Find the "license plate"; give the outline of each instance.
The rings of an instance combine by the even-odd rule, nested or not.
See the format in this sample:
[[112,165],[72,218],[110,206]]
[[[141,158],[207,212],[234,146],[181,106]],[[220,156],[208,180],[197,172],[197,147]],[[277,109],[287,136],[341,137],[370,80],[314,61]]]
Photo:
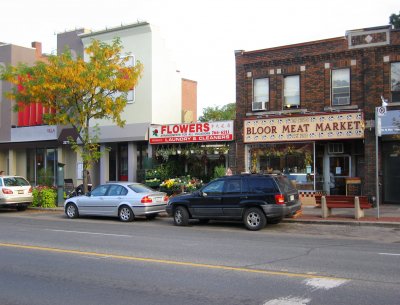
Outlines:
[[290,201],[293,201],[294,199],[294,195],[290,195],[289,198]]
[[25,192],[22,190],[18,190],[18,194],[23,194]]

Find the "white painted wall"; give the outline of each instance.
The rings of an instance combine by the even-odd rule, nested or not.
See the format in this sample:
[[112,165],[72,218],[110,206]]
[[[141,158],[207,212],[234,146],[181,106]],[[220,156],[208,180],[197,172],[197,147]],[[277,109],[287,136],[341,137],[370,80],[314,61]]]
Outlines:
[[[139,26],[132,26],[121,27],[114,30],[102,31],[97,32],[82,38],[84,46],[90,45],[92,39],[97,39],[110,44],[115,37],[120,37],[125,52],[132,55],[144,65],[143,74],[136,89],[134,102],[127,105],[122,115],[122,119],[126,120],[126,124],[145,123],[147,122],[163,124],[181,122],[181,82],[180,75],[171,59],[170,55],[165,46],[164,42],[157,29],[146,23]],[[101,126],[114,125],[110,120],[97,120],[96,122]]]

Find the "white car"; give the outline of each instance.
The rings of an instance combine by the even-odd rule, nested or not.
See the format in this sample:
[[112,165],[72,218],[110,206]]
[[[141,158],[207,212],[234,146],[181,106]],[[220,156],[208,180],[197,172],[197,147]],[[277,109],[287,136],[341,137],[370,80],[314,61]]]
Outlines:
[[142,184],[133,182],[113,182],[100,185],[96,187],[90,192],[85,195],[68,198],[64,203],[65,214],[70,218],[76,218],[83,215],[106,216],[114,216],[125,222],[133,221],[135,216],[146,216],[149,220],[155,217],[161,212],[165,212],[166,206],[168,199],[166,193],[156,191]]
[[32,187],[28,181],[24,177],[18,176],[0,176],[0,207],[10,207],[15,208],[19,211],[25,210],[33,202]]

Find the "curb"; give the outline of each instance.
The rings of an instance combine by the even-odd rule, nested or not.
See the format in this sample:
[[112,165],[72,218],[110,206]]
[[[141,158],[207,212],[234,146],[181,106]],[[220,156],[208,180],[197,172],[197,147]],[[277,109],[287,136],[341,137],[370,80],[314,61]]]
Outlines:
[[378,221],[374,222],[368,221],[357,221],[335,220],[322,220],[300,219],[286,219],[286,218],[282,220],[282,223],[291,223],[310,224],[331,225],[339,225],[360,226],[382,227],[393,228],[400,228],[400,223],[394,222],[388,222]]

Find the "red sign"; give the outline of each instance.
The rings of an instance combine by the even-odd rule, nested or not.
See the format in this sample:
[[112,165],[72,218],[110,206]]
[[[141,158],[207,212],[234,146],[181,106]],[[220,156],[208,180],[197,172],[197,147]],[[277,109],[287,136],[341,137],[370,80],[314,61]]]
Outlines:
[[150,127],[149,134],[149,138],[150,144],[180,143],[200,142],[233,141],[233,121],[220,121],[218,122],[192,123],[188,124],[154,125]]

